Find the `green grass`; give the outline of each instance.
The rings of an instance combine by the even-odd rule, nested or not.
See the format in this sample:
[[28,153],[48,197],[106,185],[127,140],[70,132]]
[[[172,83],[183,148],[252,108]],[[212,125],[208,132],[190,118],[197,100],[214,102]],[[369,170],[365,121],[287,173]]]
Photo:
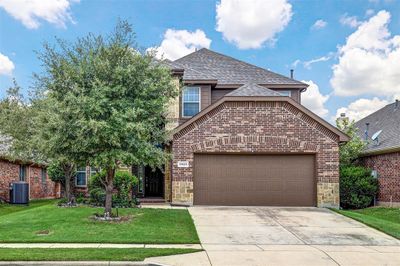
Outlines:
[[24,211],[28,209],[32,209],[38,207],[51,204],[57,202],[57,200],[51,199],[47,199],[43,200],[32,200],[29,205],[16,205],[4,204],[0,204],[0,216],[11,213],[14,213],[20,211]]
[[[17,206],[4,206],[0,208],[0,242],[14,243],[18,242],[23,243],[31,243],[35,242],[44,243],[128,243],[181,244],[190,243],[197,244],[199,241],[196,230],[191,217],[187,210],[168,209],[140,209],[136,208],[128,209],[119,209],[119,214],[124,216],[131,215],[131,220],[124,222],[105,222],[95,221],[89,218],[95,213],[101,213],[103,209],[86,207],[64,208],[58,207],[54,201],[49,201],[46,203],[34,203],[27,207]],[[43,231],[48,231],[48,235],[43,235],[37,234]]]
[[373,208],[369,208],[357,210],[334,210],[337,212],[346,216],[354,219],[376,229],[377,229],[394,237],[400,239],[400,208],[371,207]]
[[195,249],[174,249],[132,248],[127,249],[123,248],[103,248],[99,249],[93,248],[73,249],[63,248],[52,249],[34,248],[0,248],[0,261],[143,261],[145,258],[159,256],[163,256],[190,253],[200,251]]

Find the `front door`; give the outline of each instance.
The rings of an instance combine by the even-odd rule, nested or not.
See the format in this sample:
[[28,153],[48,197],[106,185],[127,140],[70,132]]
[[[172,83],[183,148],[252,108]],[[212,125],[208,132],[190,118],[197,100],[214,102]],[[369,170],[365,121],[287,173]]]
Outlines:
[[153,170],[150,168],[146,167],[145,176],[145,197],[163,197],[163,174],[160,169]]

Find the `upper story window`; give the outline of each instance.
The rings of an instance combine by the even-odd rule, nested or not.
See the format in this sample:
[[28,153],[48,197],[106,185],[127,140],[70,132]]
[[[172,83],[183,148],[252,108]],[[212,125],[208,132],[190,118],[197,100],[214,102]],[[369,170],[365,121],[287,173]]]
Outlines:
[[200,88],[198,87],[186,87],[183,89],[182,100],[182,116],[185,117],[190,117],[196,115],[200,110]]
[[289,90],[279,90],[281,91],[277,91],[284,96],[285,96],[291,97],[291,91]]
[[26,181],[27,173],[27,169],[26,165],[20,165],[19,178],[20,181]]
[[86,187],[87,183],[86,171],[86,167],[81,167],[77,169],[76,174],[76,186],[79,187]]

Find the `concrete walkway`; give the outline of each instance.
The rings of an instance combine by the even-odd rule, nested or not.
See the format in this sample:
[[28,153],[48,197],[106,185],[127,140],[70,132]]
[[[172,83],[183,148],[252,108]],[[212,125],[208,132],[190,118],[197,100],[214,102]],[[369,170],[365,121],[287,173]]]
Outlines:
[[[196,264],[199,265],[335,265],[400,265],[400,241],[355,221],[326,209],[310,208],[240,207],[193,207],[188,209],[193,218],[203,247],[209,260],[208,264]],[[169,256],[159,261],[167,264],[176,265],[186,265],[167,260],[175,256]]]

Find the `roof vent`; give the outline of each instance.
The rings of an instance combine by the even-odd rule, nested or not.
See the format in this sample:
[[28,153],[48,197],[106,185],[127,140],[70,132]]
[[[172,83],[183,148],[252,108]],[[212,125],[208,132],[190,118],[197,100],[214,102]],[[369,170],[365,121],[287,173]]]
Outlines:
[[290,78],[293,79],[294,77],[294,69],[290,69]]
[[369,135],[368,136],[369,131],[368,133],[369,129],[369,123],[364,124],[366,125],[365,134],[365,139],[367,142]]
[[399,107],[399,101],[397,98],[395,101],[395,109],[398,109]]
[[374,142],[375,140],[375,145],[379,145],[379,138],[378,138],[380,134],[381,134],[383,130],[380,130],[376,132],[376,134],[375,132],[371,138]]

